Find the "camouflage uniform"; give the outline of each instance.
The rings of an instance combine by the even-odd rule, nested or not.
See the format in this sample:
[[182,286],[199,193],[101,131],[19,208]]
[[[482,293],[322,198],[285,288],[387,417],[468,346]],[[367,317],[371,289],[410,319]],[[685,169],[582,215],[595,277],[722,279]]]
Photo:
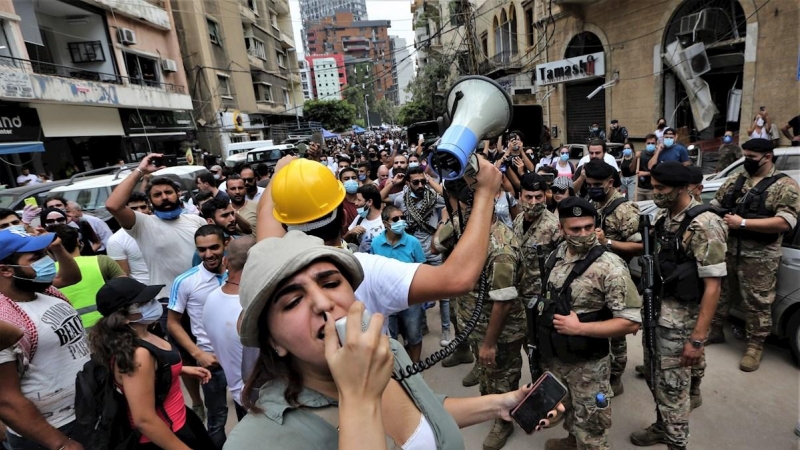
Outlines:
[[724,144],[719,148],[718,153],[719,158],[716,167],[717,171],[721,171],[737,160],[742,157],[742,150],[740,146],[736,144],[730,143],[732,144]]
[[[555,359],[549,363],[552,371],[569,389],[568,395],[563,402],[566,408],[564,428],[577,439],[579,449],[609,449],[608,430],[611,426],[611,408],[600,409],[596,407],[595,397],[597,393],[604,393],[610,397],[610,358],[607,356],[600,359],[568,364]],[[605,252],[580,276],[571,285],[571,310],[578,314],[595,312],[607,307],[615,318],[622,318],[641,324],[641,301],[626,264],[620,257],[610,252]],[[567,251],[567,243],[562,243],[556,250],[556,262],[548,281],[548,289],[561,287],[576,263],[587,255],[570,255]]]
[[[602,209],[597,202],[591,202],[597,210],[606,238],[613,241],[626,242],[643,242],[639,228],[639,208],[636,203],[628,201],[619,205],[608,217],[602,217]],[[611,350],[611,377],[620,378],[627,364],[627,344],[626,337],[610,338]],[[609,205],[618,198],[625,197],[619,192],[613,189],[603,206]]]
[[[747,338],[751,342],[761,346],[771,330],[772,322],[771,306],[775,298],[777,275],[781,254],[781,243],[784,236],[780,235],[775,242],[766,244],[733,236],[728,237],[726,264],[727,262],[728,283],[723,283],[721,296],[713,322],[714,327],[721,327],[728,315],[731,304],[731,293],[740,294],[745,306]],[[793,229],[797,224],[797,216],[800,209],[800,189],[795,181],[790,177],[784,177],[768,188],[765,205],[768,210],[774,212],[776,217],[782,217]],[[720,188],[711,204],[720,208],[725,194],[732,190],[738,176],[728,178]],[[746,178],[743,189],[745,192],[756,186],[748,172],[741,172]],[[765,177],[773,176],[779,172],[774,168]]]
[[[656,335],[656,351],[658,355],[655,392],[659,417],[663,423],[665,434],[668,444],[677,447],[686,447],[689,435],[690,391],[699,381],[695,377],[701,378],[705,368],[705,354],[697,367],[681,367],[681,359],[685,344],[689,341],[699,315],[700,303],[682,302],[670,297],[660,299],[661,305]],[[694,218],[684,233],[681,240],[686,257],[696,260],[699,278],[720,278],[726,275],[725,259],[727,232],[727,227],[722,219],[713,212],[706,212]],[[656,215],[655,222],[666,216],[663,233],[676,233],[688,210],[701,204],[693,199],[687,208],[672,218],[668,218],[668,210],[660,209]],[[656,240],[655,254],[660,252],[662,243]],[[649,367],[649,356],[646,351],[644,355],[645,367]]]

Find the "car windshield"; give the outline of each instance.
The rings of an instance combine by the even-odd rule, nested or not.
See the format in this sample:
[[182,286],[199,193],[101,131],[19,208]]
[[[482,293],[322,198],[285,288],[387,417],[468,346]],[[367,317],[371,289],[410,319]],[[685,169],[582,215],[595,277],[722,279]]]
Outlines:
[[278,161],[282,156],[282,150],[269,150],[267,151],[259,152],[255,152],[248,154],[247,162]]
[[79,204],[83,210],[91,211],[103,208],[105,208],[105,203],[108,198],[108,188],[104,186],[95,188],[62,192],[63,197],[68,201],[73,201]]
[[11,208],[16,202],[17,196],[16,196],[12,194],[4,194],[0,191],[0,208]]

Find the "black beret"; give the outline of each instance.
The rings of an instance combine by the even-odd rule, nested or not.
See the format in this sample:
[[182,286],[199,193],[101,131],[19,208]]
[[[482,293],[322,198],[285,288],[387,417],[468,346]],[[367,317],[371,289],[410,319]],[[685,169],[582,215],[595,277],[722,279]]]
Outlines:
[[690,176],[690,184],[701,184],[703,180],[704,176],[702,169],[696,166],[689,166]]
[[672,187],[680,187],[689,185],[691,183],[692,175],[688,167],[677,161],[667,161],[655,165],[650,172],[651,177],[660,183]]
[[584,172],[587,178],[591,178],[597,180],[605,180],[613,177],[616,170],[601,159],[592,159],[584,165]]
[[545,191],[549,188],[545,179],[545,178],[537,173],[526,173],[520,181],[520,186],[522,190],[535,191]]
[[564,199],[558,204],[559,219],[586,217],[597,217],[597,212],[594,206],[588,201],[580,197],[571,196]]
[[743,149],[748,150],[760,153],[766,153],[774,151],[774,146],[773,142],[767,139],[755,138],[747,141],[740,147]]

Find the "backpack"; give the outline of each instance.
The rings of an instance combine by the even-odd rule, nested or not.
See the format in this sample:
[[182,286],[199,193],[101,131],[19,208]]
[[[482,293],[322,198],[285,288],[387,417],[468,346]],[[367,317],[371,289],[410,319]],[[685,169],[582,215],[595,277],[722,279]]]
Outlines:
[[[117,390],[114,381],[113,370],[92,357],[76,376],[74,440],[83,444],[86,450],[131,449],[138,443],[141,433],[130,425],[127,412],[127,403],[123,394]],[[143,340],[137,339],[137,345],[148,349],[157,360],[156,371],[156,407],[167,421],[172,425],[163,405],[172,383],[171,365],[163,353],[164,351]]]

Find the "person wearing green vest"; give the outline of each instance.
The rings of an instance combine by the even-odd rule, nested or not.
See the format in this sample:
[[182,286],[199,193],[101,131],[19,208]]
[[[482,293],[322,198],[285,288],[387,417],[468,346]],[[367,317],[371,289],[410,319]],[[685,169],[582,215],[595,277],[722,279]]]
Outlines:
[[48,231],[54,232],[61,241],[66,251],[70,253],[79,267],[81,275],[81,281],[68,287],[60,288],[62,292],[78,312],[84,327],[87,329],[93,326],[102,316],[97,310],[96,301],[96,295],[99,290],[108,280],[119,277],[126,276],[124,272],[117,262],[105,255],[81,256],[81,246],[77,229],[64,225],[56,225],[48,228]]

